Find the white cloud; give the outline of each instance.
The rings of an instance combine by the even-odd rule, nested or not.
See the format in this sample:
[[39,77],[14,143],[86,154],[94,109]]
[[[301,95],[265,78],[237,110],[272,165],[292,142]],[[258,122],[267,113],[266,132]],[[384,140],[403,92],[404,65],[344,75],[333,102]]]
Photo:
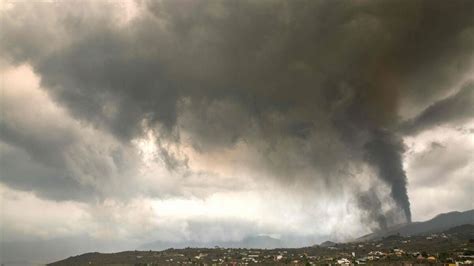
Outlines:
[[474,139],[472,131],[474,127],[474,121],[471,121],[459,128],[443,127],[437,127],[415,136],[406,138],[405,142],[408,148],[405,158],[405,166],[409,182],[409,193],[414,216],[414,220],[424,220],[429,219],[440,213],[456,210],[466,210],[474,208],[474,203],[472,194],[474,183],[473,175],[474,171]]
[[2,241],[25,239],[30,240],[35,238],[46,239],[63,237],[86,233],[88,228],[83,226],[90,217],[86,210],[86,205],[80,203],[67,201],[61,202],[46,200],[39,198],[30,192],[19,191],[10,189],[0,183],[1,207],[2,213],[0,217],[2,232]]

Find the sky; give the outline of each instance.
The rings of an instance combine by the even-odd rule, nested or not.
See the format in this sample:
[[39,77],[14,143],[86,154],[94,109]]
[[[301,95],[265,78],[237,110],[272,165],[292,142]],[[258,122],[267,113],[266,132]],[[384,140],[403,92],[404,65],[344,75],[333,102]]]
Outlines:
[[282,239],[296,239],[292,245],[305,245],[328,240],[343,241],[405,222],[427,220],[442,212],[473,209],[474,134],[474,2],[457,0],[310,1],[254,0],[222,1],[161,0],[151,1],[25,1],[3,0],[0,4],[0,71],[1,75],[0,116],[0,226],[2,243],[47,243],[60,240],[83,249],[101,247],[111,250],[132,249],[153,241],[184,242],[239,241],[249,236],[266,235]]

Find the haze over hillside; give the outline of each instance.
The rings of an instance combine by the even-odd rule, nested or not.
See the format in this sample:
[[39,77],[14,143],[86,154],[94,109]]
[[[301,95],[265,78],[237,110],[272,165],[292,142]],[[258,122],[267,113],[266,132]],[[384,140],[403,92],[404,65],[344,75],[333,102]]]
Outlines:
[[[103,254],[95,252],[83,254],[58,261],[52,264],[56,266],[65,265],[113,265],[120,264],[124,265],[149,264],[169,264],[173,265],[182,264],[243,264],[290,264],[294,265],[321,264],[372,264],[397,265],[411,263],[445,263],[472,264],[471,260],[474,255],[474,224],[464,224],[441,230],[447,225],[464,222],[462,216],[472,215],[472,211],[461,213],[457,212],[442,214],[426,222],[417,222],[416,224],[432,225],[429,233],[423,229],[424,233],[407,236],[398,234],[362,242],[336,243],[329,241],[307,247],[291,248],[260,249],[252,247],[256,244],[268,246],[277,243],[275,239],[265,236],[248,238],[241,241],[245,248],[235,247],[236,243],[227,243],[225,247],[215,247],[207,248],[202,244],[198,247],[189,247],[177,249],[172,248],[161,251],[148,250],[144,251],[129,251],[110,254]],[[454,219],[456,222],[448,222],[447,219]],[[472,222],[471,218],[468,222]]]
[[[29,265],[37,263],[44,263],[61,260],[67,257],[90,252],[103,252],[108,253],[129,250],[151,250],[158,251],[165,250],[170,248],[181,249],[189,247],[198,248],[212,248],[216,247],[231,248],[255,248],[264,249],[287,248],[295,248],[308,247],[319,243],[323,247],[335,246],[337,243],[320,239],[312,239],[302,236],[291,236],[275,237],[259,235],[249,236],[239,241],[226,241],[200,242],[196,241],[178,242],[171,242],[157,241],[129,246],[125,243],[102,242],[98,242],[89,237],[83,237],[56,239],[44,241],[0,242],[2,252],[1,263],[14,262]],[[449,229],[468,224],[474,225],[474,210],[460,212],[452,212],[440,214],[429,220],[422,222],[415,222],[397,227],[383,232],[375,233],[358,238],[354,241],[366,241],[373,240],[400,233],[402,236],[425,234],[444,231]]]

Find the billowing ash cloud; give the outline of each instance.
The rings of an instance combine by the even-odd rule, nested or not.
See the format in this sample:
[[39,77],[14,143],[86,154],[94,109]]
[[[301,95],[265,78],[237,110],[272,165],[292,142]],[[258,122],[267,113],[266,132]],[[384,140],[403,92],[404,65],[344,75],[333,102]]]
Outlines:
[[407,220],[411,221],[410,205],[406,188],[407,182],[405,172],[403,169],[401,154],[403,151],[401,140],[395,138],[389,133],[381,131],[376,131],[370,141],[366,143],[365,150],[366,148],[367,159],[377,169],[378,175],[381,179],[390,185],[390,193],[397,205],[402,208]]
[[[281,180],[323,180],[327,186],[344,184],[352,175],[351,170],[362,165],[369,165],[389,190],[397,209],[409,222],[411,218],[406,177],[402,164],[403,147],[399,129],[402,105],[426,106],[443,96],[472,71],[474,54],[474,1],[449,1],[245,1],[146,1],[138,3],[138,14],[128,21],[121,20],[120,9],[109,3],[19,3],[2,13],[0,50],[10,62],[31,64],[49,95],[75,117],[111,133],[124,143],[153,131],[161,153],[170,170],[187,166],[187,156],[171,151],[166,143],[183,143],[185,135],[194,150],[201,154],[232,148],[240,141],[256,149],[261,156],[261,167],[268,175]],[[464,107],[463,112],[457,112],[449,106],[473,106],[464,97],[472,97],[472,87],[466,87],[457,94],[430,107],[414,120],[416,131],[433,125],[432,116],[453,120],[459,115],[472,117],[472,108]],[[382,208],[360,203],[361,208]]]
[[383,230],[387,229],[387,220],[382,210],[382,203],[374,189],[372,189],[364,193],[360,194],[357,199],[357,203],[360,208],[366,211],[365,219],[364,222],[368,224],[375,223],[373,230]]
[[416,117],[402,123],[401,128],[402,131],[407,134],[414,134],[418,132],[438,125],[442,125],[448,123],[458,123],[472,118],[474,111],[474,84],[470,83],[464,86],[456,93],[444,99],[438,101],[428,107]]

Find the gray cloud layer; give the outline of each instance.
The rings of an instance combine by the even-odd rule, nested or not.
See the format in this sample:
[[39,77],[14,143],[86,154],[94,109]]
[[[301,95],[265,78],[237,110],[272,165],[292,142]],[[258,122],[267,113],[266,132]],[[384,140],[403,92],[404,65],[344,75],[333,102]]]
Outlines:
[[[261,168],[270,169],[271,175],[280,180],[297,179],[320,179],[327,183],[343,183],[352,176],[352,168],[368,163],[387,186],[399,212],[409,221],[411,216],[402,161],[403,147],[398,129],[400,124],[399,112],[405,102],[425,106],[438,99],[472,71],[474,51],[474,1],[418,1],[148,1],[140,2],[138,15],[127,23],[120,23],[120,10],[105,3],[19,3],[3,14],[3,23],[0,29],[0,49],[5,58],[16,64],[27,62],[41,78],[41,83],[51,97],[77,118],[109,132],[124,144],[151,131],[155,132],[161,156],[171,170],[187,166],[186,156],[176,156],[164,143],[181,143],[184,133],[189,134],[193,148],[201,153],[233,147],[240,140],[256,148],[263,157]],[[466,86],[456,95],[432,105],[411,122],[411,128],[420,130],[431,127],[437,119],[453,121],[462,117],[472,117],[472,87]],[[12,121],[3,121],[1,140],[15,144],[36,140],[10,133],[7,126]],[[360,203],[361,208],[375,209],[376,219],[384,215],[377,204],[370,206]],[[42,151],[46,142],[41,139],[25,145]],[[54,142],[56,149],[60,151],[67,145]],[[367,197],[375,195],[369,189]],[[60,164],[61,158],[52,160]]]

